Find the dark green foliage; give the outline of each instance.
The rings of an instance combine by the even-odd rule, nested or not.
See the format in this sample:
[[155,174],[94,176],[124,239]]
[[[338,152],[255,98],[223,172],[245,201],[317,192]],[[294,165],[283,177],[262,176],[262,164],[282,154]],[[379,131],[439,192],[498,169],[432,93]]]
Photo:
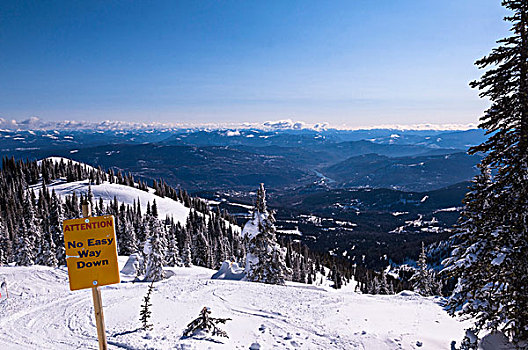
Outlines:
[[528,2],[524,0],[505,0],[502,4],[512,13],[506,20],[512,23],[512,36],[498,41],[499,46],[487,56],[476,62],[479,67],[487,69],[480,80],[471,83],[472,87],[480,89],[480,97],[490,99],[492,104],[481,119],[480,128],[487,130],[489,140],[469,150],[473,155],[481,151],[485,156],[480,165],[481,174],[476,177],[471,188],[465,199],[466,206],[455,236],[456,247],[447,263],[446,273],[456,278],[458,283],[448,304],[449,311],[454,315],[461,308],[461,313],[475,318],[477,330],[502,331],[516,343],[528,341],[528,120]]

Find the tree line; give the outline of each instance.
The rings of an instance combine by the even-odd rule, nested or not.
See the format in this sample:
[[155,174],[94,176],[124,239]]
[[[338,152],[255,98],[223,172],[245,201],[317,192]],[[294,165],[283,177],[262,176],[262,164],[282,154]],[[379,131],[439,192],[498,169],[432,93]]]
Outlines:
[[[86,181],[96,186],[105,182],[129,186],[148,192],[147,182],[134,179],[133,175],[96,168],[69,160],[57,160],[45,159],[41,161],[16,160],[12,157],[3,157],[0,175],[0,234],[0,265],[11,263],[26,266],[36,264],[48,266],[60,266],[66,263],[62,226],[62,220],[81,217],[81,202],[89,202],[94,216],[114,214],[119,255],[139,254],[144,261],[137,272],[151,278],[161,278],[162,266],[187,266],[194,265],[217,269],[225,259],[245,263],[247,240],[239,235],[234,226],[235,220],[225,211],[210,209],[205,201],[191,196],[184,190],[171,187],[162,180],[153,182],[153,187],[157,196],[174,199],[191,209],[185,223],[178,222],[171,217],[160,218],[156,201],[147,204],[146,211],[142,211],[139,198],[131,204],[121,203],[115,198],[106,202],[101,198],[94,198],[90,187],[78,193],[74,192],[62,197],[48,186],[56,181],[69,182]],[[321,283],[318,276],[330,279],[336,289],[350,282],[353,276],[359,279],[358,271],[348,262],[323,253],[311,251],[299,242],[280,239],[279,244],[286,249],[285,262],[290,272],[284,276],[288,280],[305,283]]]

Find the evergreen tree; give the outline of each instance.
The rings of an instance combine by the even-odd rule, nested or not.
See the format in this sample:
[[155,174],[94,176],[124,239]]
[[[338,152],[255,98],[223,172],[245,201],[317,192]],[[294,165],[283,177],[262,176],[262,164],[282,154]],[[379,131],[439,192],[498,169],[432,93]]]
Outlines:
[[153,285],[154,281],[152,281],[149,285],[147,293],[144,298],[143,301],[140,312],[140,321],[142,324],[142,328],[143,330],[147,330],[152,329],[153,325],[148,323],[151,316],[151,311],[150,309],[152,305],[150,302],[151,296],[151,294],[153,290]]
[[29,266],[34,264],[35,260],[35,248],[33,244],[33,240],[30,239],[25,222],[22,218],[19,222],[19,227],[15,249],[16,253],[16,261],[17,265],[24,266]]
[[204,234],[200,228],[196,235],[195,243],[192,251],[193,263],[198,266],[202,266],[206,267],[208,265],[209,255],[209,247],[208,242]]
[[386,295],[387,295],[391,294],[390,289],[389,283],[387,280],[387,275],[386,275],[384,270],[382,270],[381,273],[380,280],[379,278],[380,287],[379,294]]
[[5,247],[5,242],[3,237],[0,237],[0,266],[6,265],[8,263],[7,254]]
[[182,252],[182,263],[185,267],[189,267],[192,265],[191,242],[190,244],[191,239],[190,236],[187,234],[185,239],[184,242]]
[[248,239],[248,245],[246,251],[246,278],[250,281],[260,282],[272,284],[284,284],[286,278],[290,273],[285,262],[286,249],[282,249],[277,242],[273,214],[267,210],[266,203],[266,192],[262,183],[257,193],[257,197],[251,220],[244,227],[243,233]]
[[[34,249],[41,246],[42,236],[40,226],[38,222],[35,214],[34,201],[31,195],[33,192],[31,191],[29,195],[25,195],[24,199],[23,218],[26,230],[26,238],[30,241],[31,245]],[[40,256],[36,257],[38,263],[40,263]],[[35,255],[36,251],[32,253]]]
[[50,233],[47,233],[43,236],[42,243],[39,254],[40,260],[39,258],[39,263],[46,266],[54,267],[58,266],[58,261],[56,255],[56,248],[53,240]]
[[437,282],[435,281],[434,274],[427,267],[427,255],[426,255],[424,243],[422,241],[422,249],[418,261],[418,269],[415,274],[411,277],[410,281],[413,285],[413,290],[420,294],[424,296],[429,296],[441,294],[440,293]]
[[53,190],[51,195],[50,206],[49,226],[48,231],[49,229],[50,238],[53,242],[53,246],[55,247],[55,252],[57,261],[57,265],[61,266],[66,264],[65,249],[64,238],[62,228],[62,222],[64,218],[62,210],[62,205],[60,199]]
[[8,238],[8,234],[7,230],[3,224],[1,220],[0,222],[0,266],[8,264],[11,260],[11,242]]
[[185,337],[190,335],[199,330],[207,332],[211,331],[211,333],[214,337],[216,335],[229,338],[228,337],[227,333],[223,330],[217,327],[217,324],[221,323],[225,323],[232,319],[228,318],[213,318],[209,316],[211,312],[209,308],[205,307],[200,311],[200,316],[187,325],[187,327],[183,334]]
[[167,244],[166,259],[167,265],[172,267],[181,265],[181,260],[179,254],[178,244],[176,236],[176,227],[173,223],[169,229],[168,233]]
[[[332,269],[331,276],[332,279],[334,283],[333,286],[336,289],[340,289],[342,286],[342,279],[340,271],[338,270],[336,265],[334,265]],[[379,291],[378,293],[375,294],[379,294]]]
[[148,242],[145,246],[146,262],[146,269],[144,279],[146,281],[158,281],[164,279],[164,273],[163,269],[164,261],[163,247],[162,244],[159,230],[155,229],[152,233],[152,235]]
[[480,96],[491,100],[492,104],[481,119],[480,128],[487,130],[488,140],[470,150],[471,154],[482,152],[485,156],[480,164],[481,174],[474,181],[471,190],[465,198],[465,207],[455,238],[457,244],[450,258],[445,261],[447,273],[458,281],[448,305],[451,315],[459,311],[463,314],[475,317],[477,330],[502,331],[516,342],[528,341],[528,231],[528,2],[524,0],[504,0],[502,4],[512,13],[504,19],[512,23],[512,36],[498,41],[499,46],[487,56],[475,63],[480,67],[487,69],[480,80],[471,83],[472,87],[481,90]]
[[120,255],[129,255],[138,252],[138,244],[135,229],[130,221],[127,216],[123,216],[120,223],[119,231],[121,231],[121,240],[119,244]]
[[158,218],[158,211],[156,201],[154,198],[153,203],[151,209],[151,214],[154,218]]

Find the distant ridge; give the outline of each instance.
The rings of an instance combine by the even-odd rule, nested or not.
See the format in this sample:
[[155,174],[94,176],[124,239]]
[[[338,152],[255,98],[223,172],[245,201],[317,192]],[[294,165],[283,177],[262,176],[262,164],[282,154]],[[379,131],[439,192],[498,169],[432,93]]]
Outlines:
[[36,117],[32,117],[22,120],[18,120],[0,117],[0,129],[13,131],[22,130],[108,130],[171,130],[169,129],[178,130],[193,129],[204,130],[243,130],[247,129],[270,130],[312,130],[316,131],[333,130],[396,130],[400,131],[413,130],[427,131],[428,130],[440,131],[459,130],[467,130],[476,129],[477,125],[473,123],[467,124],[436,124],[432,123],[416,124],[392,124],[354,127],[345,125],[331,125],[327,122],[307,123],[303,121],[294,121],[290,119],[271,121],[248,123],[250,122],[228,123],[192,123],[174,122],[170,123],[158,122],[137,122],[113,120],[97,121],[77,121],[73,120],[51,121],[46,121]]

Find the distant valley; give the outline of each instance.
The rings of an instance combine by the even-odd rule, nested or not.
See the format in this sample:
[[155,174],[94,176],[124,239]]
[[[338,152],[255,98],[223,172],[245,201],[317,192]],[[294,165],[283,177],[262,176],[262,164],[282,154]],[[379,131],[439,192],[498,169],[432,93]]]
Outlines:
[[278,223],[285,237],[302,240],[311,247],[371,266],[385,265],[389,259],[399,262],[416,255],[421,241],[432,243],[448,237],[450,228],[457,220],[469,180],[476,174],[481,155],[468,155],[466,149],[483,141],[486,137],[481,130],[456,131],[376,130],[276,130],[242,129],[238,130],[170,129],[135,130],[65,130],[0,130],[0,154],[21,159],[39,159],[51,156],[61,156],[115,171],[130,172],[136,179],[164,181],[210,200],[211,205],[218,205],[243,220],[252,199],[252,193],[262,181],[269,190],[270,204],[277,212]]

